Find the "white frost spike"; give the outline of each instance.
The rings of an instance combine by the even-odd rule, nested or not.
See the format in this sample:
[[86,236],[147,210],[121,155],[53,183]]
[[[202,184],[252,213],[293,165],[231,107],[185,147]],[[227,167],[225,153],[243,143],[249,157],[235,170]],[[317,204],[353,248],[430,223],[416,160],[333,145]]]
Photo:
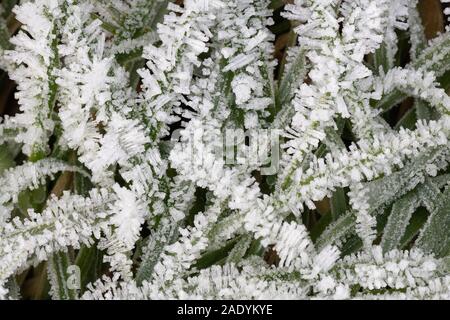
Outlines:
[[234,94],[235,92],[236,99],[236,103],[238,104],[242,104],[246,102],[250,99],[252,94],[252,90],[254,90],[256,85],[257,85],[252,77],[244,74],[239,75],[233,79],[232,83],[232,87]]
[[246,52],[248,52],[255,48],[257,46],[268,37],[268,35],[264,30],[260,30],[256,36],[249,41],[244,50]]
[[350,117],[347,106],[344,100],[341,96],[339,96],[336,98],[337,108],[338,112],[341,113],[342,117],[346,118]]
[[124,118],[117,114],[114,113],[107,128],[107,132],[99,141],[101,145],[94,157],[91,161],[85,154],[80,158],[86,161],[88,166],[92,171],[94,176],[105,171],[108,166],[117,163],[121,165],[127,166],[128,162],[128,159],[144,152],[144,145],[149,142],[149,138],[145,134],[143,128],[139,126],[137,121]]
[[22,29],[9,41],[15,46],[13,50],[8,50],[4,52],[5,63],[11,66],[9,72],[10,78],[18,83],[18,90],[15,95],[20,105],[20,112],[13,117],[5,119],[11,126],[24,129],[15,136],[16,142],[23,143],[23,152],[27,155],[45,154],[48,150],[48,140],[54,129],[54,124],[51,114],[54,103],[55,90],[52,76],[57,63],[56,58],[57,54],[54,47],[54,40],[58,32],[57,27],[57,22],[62,13],[59,7],[58,1],[48,0],[38,0],[34,2],[26,2],[14,8],[16,19],[23,24]]
[[433,72],[426,72],[420,69],[418,70],[414,70],[397,68],[393,68],[385,75],[383,83],[384,90],[387,94],[396,88],[413,96],[426,101],[438,109],[438,111],[444,114],[450,114],[450,98],[446,93],[444,89],[440,88],[436,81],[435,76]]
[[45,178],[48,177],[53,178],[56,173],[66,171],[76,172],[88,176],[86,172],[77,167],[55,159],[49,159],[47,158],[34,163],[29,162],[19,166],[8,169],[0,175],[0,221],[6,221],[9,217],[10,212],[12,208],[3,206],[10,202],[14,205],[18,200],[19,193],[27,189],[35,189],[45,182]]
[[256,56],[251,54],[239,54],[230,60],[229,64],[223,69],[224,72],[233,71],[238,70],[236,69],[242,68],[249,64],[256,59]]
[[46,260],[50,254],[60,251],[65,251],[70,246],[78,249],[82,244],[91,245],[94,238],[99,238],[101,233],[106,230],[109,224],[108,217],[105,212],[108,204],[113,200],[107,189],[92,189],[87,198],[77,195],[72,195],[67,191],[58,199],[53,195],[47,203],[46,207],[40,214],[31,209],[28,212],[28,218],[22,220],[17,217],[11,222],[5,223],[0,226],[1,235],[0,242],[0,283],[20,270],[33,264],[33,262]]
[[[84,299],[450,299],[450,276],[448,272],[446,214],[449,175],[450,99],[437,80],[445,74],[450,55],[448,31],[426,44],[415,0],[294,0],[284,6],[284,17],[291,20],[297,39],[292,39],[281,68],[277,68],[272,0],[186,0],[181,3],[165,0],[36,0],[23,2],[13,10],[22,25],[8,46],[9,31],[4,18],[10,13],[0,12],[0,40],[1,50],[0,64],[16,83],[20,109],[15,116],[4,116],[0,129],[0,203],[0,298],[17,298],[13,277],[46,260],[50,260],[51,296],[60,299],[69,297],[67,259],[85,252],[105,251],[101,268],[105,275],[87,286]],[[56,195],[41,194],[49,199],[38,211],[23,212],[22,194],[34,204],[36,194],[20,192],[36,188],[60,171],[83,171],[49,156],[86,166],[92,176],[63,175],[51,189]],[[399,28],[411,44],[410,63],[403,68],[394,67]],[[416,238],[404,236],[421,205],[430,213]],[[415,99],[414,106],[398,121],[387,109],[399,104],[406,95]],[[223,252],[224,258],[206,267],[204,263],[213,252]],[[88,196],[65,192],[57,199],[61,186]],[[390,213],[384,228],[377,214]],[[363,247],[357,250],[353,240],[362,239]],[[331,213],[323,212],[325,202],[330,202]],[[373,244],[381,236],[381,246]],[[391,250],[401,246],[409,250]]]
[[114,231],[117,237],[117,239],[125,244],[128,250],[132,249],[139,235],[146,212],[145,207],[136,196],[133,192],[116,184],[113,189],[118,198],[116,202],[110,206],[110,211],[112,215],[111,220],[112,224],[114,224],[117,229]]

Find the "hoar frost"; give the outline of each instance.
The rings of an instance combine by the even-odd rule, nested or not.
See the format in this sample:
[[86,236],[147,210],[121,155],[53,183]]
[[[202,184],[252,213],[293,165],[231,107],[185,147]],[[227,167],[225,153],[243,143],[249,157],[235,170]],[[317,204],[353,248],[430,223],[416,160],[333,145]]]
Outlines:
[[[0,12],[0,65],[17,84],[15,96],[20,107],[16,115],[3,117],[0,126],[1,160],[11,159],[0,167],[0,298],[17,299],[13,285],[17,274],[46,261],[52,299],[450,299],[449,256],[450,252],[449,175],[450,100],[444,79],[450,69],[450,34],[448,29],[427,42],[416,1],[362,0],[295,0],[283,6],[281,16],[290,22],[292,39],[283,58],[276,60],[273,9],[269,0],[185,0],[180,4],[165,0],[21,0],[11,11],[22,25],[17,33],[9,34],[4,13]],[[68,266],[77,265],[88,255],[104,271],[81,269],[93,277],[76,289],[67,285]],[[393,124],[386,113],[409,97],[413,98],[412,108]],[[410,40],[410,59],[405,66],[397,61],[401,33]],[[31,194],[43,191],[44,199],[37,206]],[[261,132],[278,132],[277,139],[257,134]],[[263,170],[273,159],[275,172]],[[231,142],[224,136],[231,131]]]

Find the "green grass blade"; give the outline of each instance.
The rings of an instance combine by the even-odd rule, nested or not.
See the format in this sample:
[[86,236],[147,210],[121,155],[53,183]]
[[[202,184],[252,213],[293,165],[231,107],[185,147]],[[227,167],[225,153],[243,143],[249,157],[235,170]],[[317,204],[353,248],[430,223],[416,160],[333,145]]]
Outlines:
[[76,258],[75,263],[80,269],[80,286],[81,292],[85,292],[87,284],[96,280],[101,274],[102,257],[103,253],[94,246],[88,247],[84,245],[80,248]]
[[[71,300],[76,299],[78,295],[77,290],[79,287],[79,279],[77,278],[79,275],[70,273],[69,266],[71,266],[70,258],[67,252],[58,252],[60,253],[53,254],[48,261],[47,267],[48,277],[51,287],[50,293],[53,299],[62,300]],[[75,280],[73,284],[71,280]]]
[[340,216],[334,223],[330,224],[317,240],[315,244],[318,249],[319,250],[340,240],[350,232],[353,230],[356,223],[356,217],[352,211],[347,211],[345,214]]
[[434,253],[438,257],[446,255],[449,252],[450,246],[450,188],[446,189],[442,194],[435,185],[427,190],[427,194],[422,198],[427,200],[427,204],[430,215],[417,240],[417,246],[424,250],[426,252]]
[[384,252],[388,252],[398,247],[403,237],[412,215],[415,210],[419,207],[420,203],[420,198],[416,191],[412,190],[400,199],[394,203],[390,214],[388,218],[387,223],[384,229],[383,236],[381,242],[381,246]]
[[135,277],[137,285],[141,285],[144,280],[150,280],[155,266],[159,260],[162,253],[167,244],[171,244],[178,233],[179,224],[170,225],[162,224],[150,237],[149,242],[144,252],[141,263],[136,273],[136,277]]
[[239,240],[234,247],[230,252],[226,260],[227,263],[237,263],[241,261],[250,247],[251,244],[253,239],[251,235],[249,234],[244,234]]
[[332,219],[335,220],[338,218],[348,210],[347,206],[347,202],[344,190],[343,188],[337,188],[333,194],[333,195],[330,200],[331,211]]

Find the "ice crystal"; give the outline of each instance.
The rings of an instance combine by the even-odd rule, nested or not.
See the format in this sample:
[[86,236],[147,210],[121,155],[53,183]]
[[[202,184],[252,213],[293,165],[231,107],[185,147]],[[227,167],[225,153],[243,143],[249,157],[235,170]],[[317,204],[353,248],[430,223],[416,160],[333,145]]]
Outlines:
[[[274,19],[269,0],[188,0],[175,2],[163,0],[21,0],[12,11],[21,26],[17,33],[8,29],[4,12],[0,11],[0,66],[17,85],[18,113],[2,117],[0,130],[0,298],[15,298],[7,285],[21,272],[46,261],[51,297],[59,299],[449,299],[450,285],[447,260],[450,253],[450,204],[449,171],[450,102],[447,79],[450,68],[450,34],[448,29],[427,42],[417,0],[291,0]],[[288,46],[282,58],[278,51],[278,19],[290,27]],[[74,288],[69,270],[80,269],[81,277]],[[403,60],[405,36],[410,43],[408,60]],[[401,119],[393,118],[388,111],[400,109]]]

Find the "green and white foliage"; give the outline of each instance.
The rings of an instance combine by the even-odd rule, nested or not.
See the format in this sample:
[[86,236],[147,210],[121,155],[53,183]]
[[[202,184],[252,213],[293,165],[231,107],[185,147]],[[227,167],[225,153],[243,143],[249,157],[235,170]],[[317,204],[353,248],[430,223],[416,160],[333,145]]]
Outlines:
[[[284,6],[281,16],[296,38],[279,65],[274,57],[275,23],[270,0],[188,0],[175,2],[163,0],[21,0],[11,11],[22,27],[12,36],[6,24],[8,6],[2,4],[0,14],[0,65],[17,84],[16,97],[20,107],[16,115],[3,117],[0,126],[0,295],[5,300],[17,297],[8,284],[26,276],[28,269],[41,265],[48,276],[50,297],[60,299],[450,299],[449,259],[450,251],[450,99],[446,92],[450,67],[450,30],[427,42],[415,0],[295,0]],[[409,97],[415,101],[401,121],[392,121],[388,113]],[[409,38],[409,57],[405,64],[398,61],[403,37]],[[265,176],[267,160],[280,153],[275,172]],[[233,132],[231,149],[239,154],[230,162],[228,132]],[[280,146],[261,133],[276,131]],[[72,280],[74,267],[80,279]]]

